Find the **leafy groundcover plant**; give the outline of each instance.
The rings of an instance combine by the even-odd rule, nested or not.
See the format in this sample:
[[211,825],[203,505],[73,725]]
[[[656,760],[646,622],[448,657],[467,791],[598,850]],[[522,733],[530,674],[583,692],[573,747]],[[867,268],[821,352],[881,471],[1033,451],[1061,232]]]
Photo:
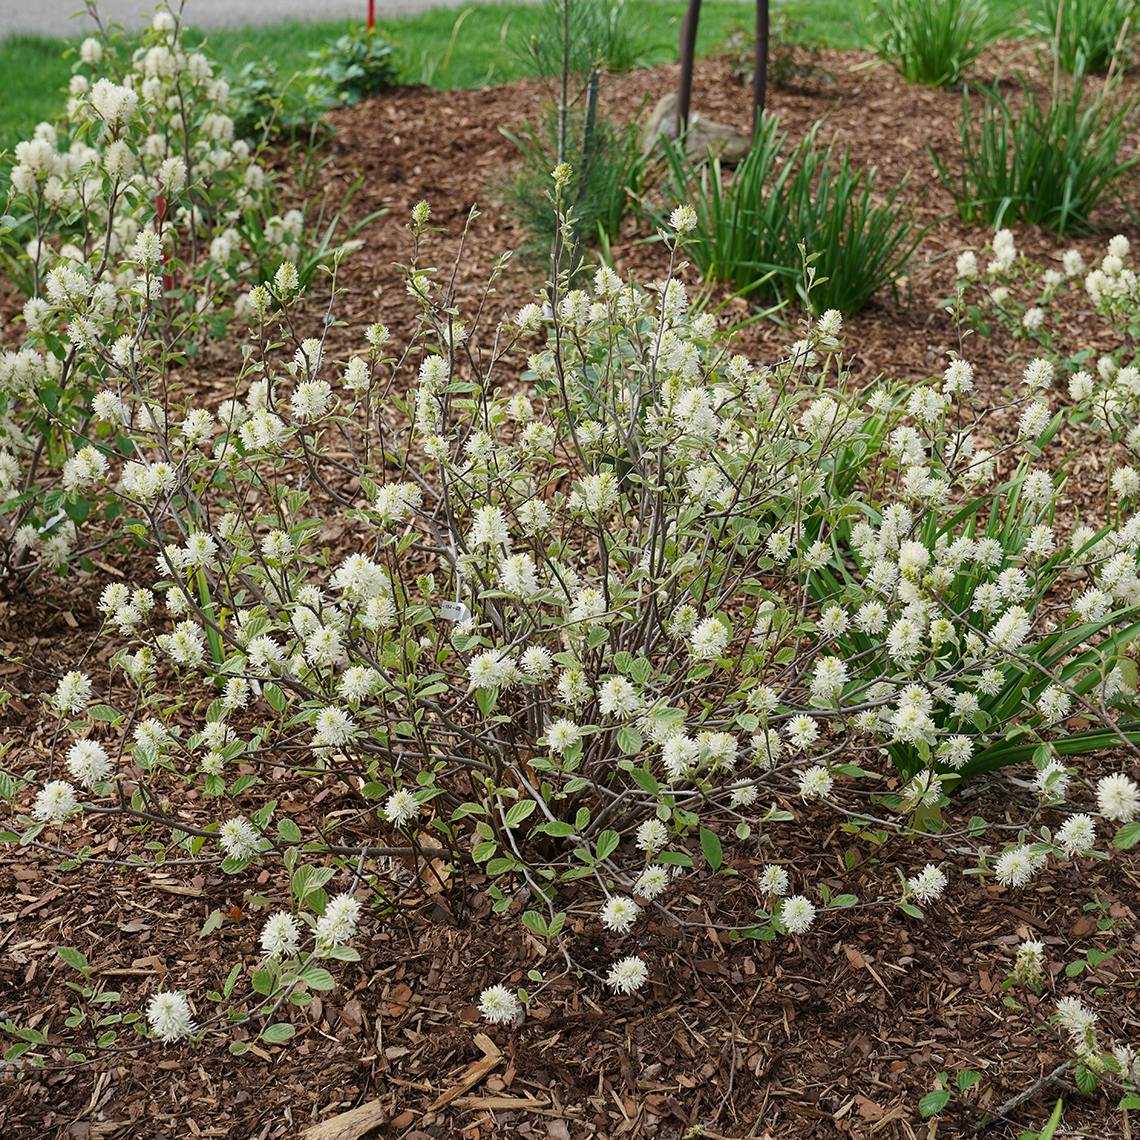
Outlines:
[[[526,888],[522,924],[558,952],[525,979],[479,978],[483,1016],[510,1025],[543,988],[568,975],[618,1001],[642,988],[654,967],[647,953],[622,953],[598,973],[575,960],[561,935],[571,914],[591,916],[626,943],[650,908],[693,926],[672,906],[690,870],[727,870],[726,844],[792,820],[791,802],[823,801],[851,828],[939,829],[938,809],[963,775],[1030,758],[1041,803],[1071,804],[1055,831],[1030,816],[995,844],[985,819],[952,838],[977,852],[977,871],[1013,890],[1069,861],[1140,840],[1140,788],[1122,771],[1086,789],[1069,757],[1108,740],[1132,757],[1140,534],[1132,506],[1101,531],[1058,534],[1052,518],[1065,470],[1048,466],[1050,362],[1036,359],[1012,397],[1018,439],[988,447],[969,363],[952,358],[942,376],[907,391],[856,392],[842,364],[841,314],[827,310],[777,359],[761,365],[735,353],[712,315],[696,311],[673,271],[650,289],[597,267],[587,288],[571,288],[573,265],[554,264],[546,295],[492,329],[458,308],[457,272],[424,269],[430,208],[416,206],[407,288],[422,306],[423,337],[398,347],[380,322],[365,330],[367,349],[334,361],[319,338],[299,337],[300,273],[289,259],[245,296],[249,338],[232,399],[210,412],[166,384],[165,268],[154,250],[152,200],[140,189],[140,233],[107,257],[116,317],[81,287],[40,298],[38,325],[12,356],[42,354],[54,338],[95,387],[88,422],[66,434],[60,501],[118,505],[125,531],[150,547],[154,567],[103,589],[97,600],[110,675],[99,694],[81,662],[44,696],[57,727],[46,763],[2,778],[14,817],[0,841],[54,851],[71,867],[93,856],[72,842],[79,813],[121,841],[123,865],[151,867],[173,858],[263,875],[261,957],[252,971],[220,959],[204,993],[182,992],[189,979],[168,976],[162,990],[125,995],[96,989],[84,954],[61,946],[60,959],[79,975],[67,1044],[8,1020],[9,1060],[68,1063],[99,1049],[227,1036],[234,1054],[293,1035],[289,1011],[337,984],[332,965],[357,959],[354,939],[394,905],[395,856],[460,899],[476,871],[499,914]],[[731,937],[812,937],[838,909],[896,906],[917,919],[952,886],[943,867],[914,859],[890,897],[861,900],[772,863],[755,878],[755,915]],[[1136,1077],[1068,1006],[1061,1015],[1085,1074],[1126,1085]],[[303,828],[279,804],[282,782],[298,790],[337,789],[339,809]],[[699,223],[694,208],[678,205],[661,235],[676,258]],[[335,516],[352,535],[352,553],[329,554],[319,532]],[[563,227],[572,170],[558,166],[552,190]],[[1091,576],[1074,595],[1063,574],[1079,563]],[[190,791],[213,818],[178,811]],[[365,843],[352,825],[367,817],[377,830]],[[28,383],[19,396],[30,407],[41,389]]]

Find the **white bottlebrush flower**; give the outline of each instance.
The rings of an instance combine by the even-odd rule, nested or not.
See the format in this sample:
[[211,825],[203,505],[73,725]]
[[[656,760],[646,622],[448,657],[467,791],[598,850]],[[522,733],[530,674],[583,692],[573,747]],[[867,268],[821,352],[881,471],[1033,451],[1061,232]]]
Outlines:
[[614,896],[604,906],[600,914],[601,921],[606,928],[619,934],[626,934],[637,918],[640,908],[632,900],[621,896]]
[[1076,1051],[1083,1058],[1097,1053],[1096,1027],[1097,1015],[1085,1007],[1077,997],[1066,997],[1058,1001],[1056,1019],[1059,1025],[1066,1030]]
[[479,1010],[483,1017],[491,1023],[513,1023],[521,1011],[521,1006],[515,994],[501,984],[484,989],[480,995]]
[[825,767],[817,764],[799,773],[799,793],[802,799],[808,799],[825,796],[830,792],[833,785],[833,779]]
[[848,679],[848,671],[846,663],[838,657],[828,656],[820,659],[815,668],[811,683],[811,692],[814,706],[833,702],[839,697]]
[[800,751],[806,751],[819,736],[818,723],[811,717],[803,715],[794,717],[788,721],[786,728],[786,736],[791,745]]
[[547,744],[553,752],[560,754],[565,752],[570,747],[581,739],[581,730],[575,722],[567,718],[560,718],[549,727],[547,734]]
[[240,818],[233,818],[223,823],[218,834],[218,842],[227,856],[238,861],[247,861],[255,857],[260,851],[259,837],[257,831],[247,820]]
[[499,508],[487,505],[479,508],[476,512],[468,539],[469,545],[476,547],[486,545],[493,547],[500,547],[509,544],[509,529],[505,517]]
[[324,913],[318,920],[316,928],[316,937],[319,944],[324,947],[347,943],[354,937],[361,904],[354,894],[342,893],[329,902]]
[[419,811],[421,806],[412,793],[406,789],[399,789],[387,798],[384,808],[384,814],[388,821],[397,827],[402,827],[413,818]]
[[64,781],[51,781],[42,788],[37,795],[32,813],[33,819],[46,822],[62,822],[75,813],[79,807],[72,785]]
[[1025,884],[1046,863],[1046,855],[1039,853],[1032,853],[1027,846],[1020,846],[1004,852],[995,862],[995,876],[1000,885],[1018,887]]
[[1128,823],[1134,821],[1140,812],[1140,788],[1130,779],[1122,774],[1103,777],[1098,783],[1096,790],[1098,809],[1104,818],[1115,822]]
[[991,641],[1002,650],[1015,651],[1024,643],[1031,629],[1031,616],[1022,606],[1011,606],[994,625],[990,632]]
[[640,823],[636,835],[636,844],[637,848],[651,854],[661,850],[668,841],[668,830],[664,822],[654,816]]
[[196,1030],[187,999],[183,994],[174,992],[161,992],[154,995],[148,1004],[146,1015],[150,1028],[166,1045],[180,1039],[192,1036]]
[[1038,771],[1035,781],[1035,790],[1044,803],[1051,803],[1064,800],[1071,779],[1069,771],[1065,766],[1056,760],[1052,760]]
[[644,869],[634,884],[632,889],[634,893],[650,901],[656,898],[665,891],[669,883],[669,869],[663,864],[651,864]]
[[606,984],[617,992],[628,995],[639,989],[647,981],[648,973],[646,963],[638,956],[628,956],[615,963],[607,976]]
[[763,893],[775,897],[782,897],[787,894],[789,887],[789,877],[786,869],[777,864],[771,864],[765,867],[758,878],[758,885]]
[[694,631],[688,648],[694,659],[705,660],[721,657],[728,646],[728,628],[718,618],[706,618]]
[[786,929],[789,934],[800,934],[806,932],[814,922],[817,912],[815,906],[804,896],[797,895],[788,897],[784,902],[781,911],[781,918]]
[[60,713],[78,714],[84,710],[92,695],[92,683],[86,675],[77,671],[70,671],[60,680],[52,701],[53,707]]
[[1044,967],[1046,959],[1044,945],[1041,941],[1027,940],[1019,945],[1016,956],[1014,970],[1014,979],[1024,985],[1034,985],[1042,981],[1044,974]]
[[270,957],[278,959],[292,957],[300,950],[300,938],[299,929],[295,920],[288,912],[276,912],[266,922],[260,938],[263,951]]
[[95,783],[106,779],[113,769],[107,753],[98,742],[90,739],[82,739],[75,742],[69,750],[67,757],[68,771],[85,788],[92,788]]
[[620,676],[611,676],[599,687],[599,708],[604,715],[629,718],[642,708],[641,699],[632,683]]
[[532,646],[523,652],[519,660],[519,667],[528,680],[535,682],[547,681],[553,674],[554,665],[553,656],[549,650],[543,646]]
[[924,904],[937,899],[941,897],[947,885],[947,877],[945,873],[933,864],[927,864],[923,870],[917,876],[907,879],[907,889],[919,902]]
[[1088,815],[1081,812],[1068,817],[1056,834],[1055,841],[1069,858],[1086,854],[1094,848],[1096,841],[1095,821]]
[[314,744],[318,746],[341,745],[348,742],[356,732],[356,724],[348,714],[339,708],[330,706],[318,711],[314,719]]

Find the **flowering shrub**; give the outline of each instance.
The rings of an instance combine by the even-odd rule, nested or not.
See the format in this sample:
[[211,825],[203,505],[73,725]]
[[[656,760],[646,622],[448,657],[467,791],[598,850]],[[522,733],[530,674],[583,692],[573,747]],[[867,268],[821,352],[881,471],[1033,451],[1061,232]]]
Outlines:
[[[1081,801],[1054,830],[1030,818],[1012,843],[993,844],[983,819],[956,841],[977,843],[977,871],[1014,891],[1056,863],[1104,853],[1103,829],[1122,850],[1140,840],[1140,788],[1122,771],[1084,791],[1070,756],[1107,745],[1138,753],[1134,703],[1140,532],[1128,516],[1100,529],[1058,534],[1053,514],[1065,467],[1046,461],[1062,412],[1050,406],[1051,362],[1031,361],[1023,390],[995,409],[977,401],[970,363],[951,358],[942,376],[907,390],[856,391],[843,366],[840,313],[826,310],[778,359],[759,365],[732,351],[713,316],[695,311],[674,273],[645,289],[602,266],[586,290],[561,266],[548,294],[493,330],[459,312],[448,274],[422,268],[429,207],[416,206],[407,288],[422,308],[423,339],[396,352],[382,323],[366,329],[367,349],[337,361],[321,340],[296,335],[301,279],[288,259],[245,296],[250,334],[232,398],[211,412],[163,385],[168,346],[154,334],[156,255],[116,293],[109,343],[81,288],[62,293],[50,310],[58,324],[90,320],[94,335],[69,342],[69,368],[94,377],[90,435],[125,441],[117,455],[87,444],[66,458],[62,492],[116,504],[154,555],[154,571],[104,588],[97,601],[113,683],[96,699],[92,678],[75,668],[47,695],[58,741],[46,767],[3,777],[17,820],[0,841],[63,847],[71,867],[90,857],[69,843],[80,811],[121,833],[134,861],[213,860],[226,875],[265,874],[260,962],[246,979],[236,963],[194,1009],[174,978],[120,1021],[77,1005],[105,1048],[125,1026],[167,1044],[240,1024],[235,1053],[294,1032],[278,1012],[336,984],[330,963],[356,960],[356,933],[370,924],[380,863],[395,855],[460,901],[465,876],[478,869],[498,914],[524,884],[531,900],[520,921],[561,948],[565,971],[585,976],[564,939],[571,904],[617,943],[674,900],[680,875],[728,870],[725,842],[792,820],[789,802],[824,800],[844,815],[844,827],[939,828],[938,810],[960,778],[1028,759],[1041,805]],[[839,907],[893,905],[915,919],[958,884],[925,857],[900,870],[897,891],[862,902],[773,862],[756,876],[756,913],[737,938],[811,937]],[[338,788],[349,808],[301,825],[279,808],[278,786]],[[651,955],[621,953],[594,979],[620,1002],[652,978]],[[488,1021],[514,1026],[533,996],[491,978],[478,1003]],[[698,221],[694,209],[677,206],[664,236],[675,256]],[[50,1043],[8,1021],[13,1056],[43,1057]],[[189,822],[175,807],[191,790],[213,817]],[[323,522],[344,522],[345,547],[323,547]],[[375,819],[378,833],[362,843],[344,817]],[[1090,576],[1074,594],[1064,574],[1080,565]],[[60,958],[83,973],[83,955],[63,946]]]
[[[331,226],[315,254],[302,241],[302,211],[275,212],[269,178],[246,141],[235,139],[228,106],[229,87],[203,53],[184,50],[178,17],[160,7],[139,48],[124,63],[117,39],[104,33],[84,40],[61,122],[44,124],[16,148],[11,197],[1,233],[4,271],[26,294],[24,343],[0,359],[0,510],[5,518],[0,557],[6,572],[63,566],[78,546],[77,528],[100,506],[84,493],[120,459],[135,456],[129,427],[151,432],[147,443],[155,444],[163,416],[161,385],[209,331],[222,334],[247,279],[264,275],[266,257],[297,263],[306,285],[320,260],[331,259]],[[143,403],[132,404],[133,422],[125,420],[124,386],[144,369],[154,372]],[[108,521],[118,516],[119,506],[112,498],[103,513]],[[102,425],[90,431],[92,410]]]

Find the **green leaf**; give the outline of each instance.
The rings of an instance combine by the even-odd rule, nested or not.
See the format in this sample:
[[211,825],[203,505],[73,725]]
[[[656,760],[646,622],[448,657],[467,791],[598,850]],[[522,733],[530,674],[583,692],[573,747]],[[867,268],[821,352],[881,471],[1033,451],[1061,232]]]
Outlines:
[[570,824],[560,821],[546,821],[535,830],[557,838],[567,837],[575,834],[575,830]]
[[982,1079],[981,1074],[970,1070],[962,1070],[957,1074],[956,1079],[957,1086],[960,1091],[964,1092]]
[[693,865],[691,857],[687,854],[683,852],[661,852],[658,856],[658,861],[666,864],[680,867],[691,868]]
[[601,831],[597,839],[596,846],[596,857],[598,861],[606,859],[618,846],[620,842],[620,837],[618,833],[611,830]]
[[237,979],[241,972],[242,967],[240,962],[235,963],[227,977],[223,992],[225,998],[228,999],[231,995]]
[[841,894],[836,896],[832,899],[830,904],[832,908],[843,908],[853,906],[858,903],[858,899],[856,895],[850,894]]
[[535,911],[527,911],[522,914],[521,919],[524,926],[535,934],[544,938],[548,936],[548,927],[546,918],[539,912]]
[[531,799],[524,799],[515,803],[506,814],[505,821],[507,827],[513,829],[530,816],[537,806],[536,802]]
[[935,1090],[929,1092],[920,1099],[919,1106],[921,1117],[925,1119],[943,1110],[949,1101],[951,1093],[947,1090]]
[[634,660],[631,654],[626,651],[620,651],[613,656],[613,666],[616,671],[625,674],[630,674],[633,668]]
[[288,1023],[276,1023],[266,1028],[262,1035],[262,1040],[267,1043],[272,1044],[279,1044],[292,1038],[295,1033],[294,1027]]
[[497,849],[497,843],[493,841],[480,842],[475,846],[472,852],[472,858],[477,863],[485,862],[491,859],[494,855]]
[[917,907],[912,904],[905,902],[900,902],[898,905],[900,910],[912,917],[921,920],[925,917],[923,912]]
[[1098,1083],[1097,1075],[1083,1065],[1077,1065],[1074,1071],[1074,1078],[1078,1088],[1085,1094],[1090,1094],[1096,1090]]
[[234,785],[231,795],[235,798],[252,786],[259,783],[259,778],[253,773],[241,775]]
[[311,989],[326,991],[334,989],[336,984],[332,974],[326,969],[311,965],[305,967],[298,975],[301,981]]
[[258,993],[267,996],[273,992],[275,981],[274,972],[267,968],[262,968],[255,971],[252,980],[253,989]]
[[208,917],[205,922],[199,933],[199,938],[205,938],[216,929],[221,927],[223,920],[223,915],[221,909],[215,909]]
[[699,833],[701,846],[707,863],[714,873],[718,872],[723,863],[723,851],[720,839],[715,832],[705,828],[701,828]]
[[93,721],[114,723],[124,719],[123,714],[118,710],[107,704],[99,704],[88,709],[88,714]]
[[56,953],[65,963],[86,976],[90,970],[90,966],[85,956],[78,950],[68,947],[56,947]]
[[1113,840],[1113,846],[1120,850],[1128,850],[1136,846],[1140,839],[1140,819],[1126,824],[1119,829]]
[[296,843],[302,841],[302,834],[299,827],[293,819],[286,817],[282,817],[277,823],[277,830],[279,835],[285,842]]
[[656,797],[660,792],[660,786],[653,775],[645,769],[631,766],[629,770],[630,775],[639,788]]
[[280,713],[284,711],[286,703],[286,698],[284,693],[280,687],[274,683],[268,682],[263,687],[263,694],[266,700],[274,711]]
[[229,1045],[229,1052],[234,1056],[241,1056],[248,1052],[252,1046],[252,1042],[236,1041],[232,1041]]
[[618,746],[627,755],[633,756],[639,754],[643,748],[643,739],[639,731],[632,726],[626,725],[618,730],[616,738]]

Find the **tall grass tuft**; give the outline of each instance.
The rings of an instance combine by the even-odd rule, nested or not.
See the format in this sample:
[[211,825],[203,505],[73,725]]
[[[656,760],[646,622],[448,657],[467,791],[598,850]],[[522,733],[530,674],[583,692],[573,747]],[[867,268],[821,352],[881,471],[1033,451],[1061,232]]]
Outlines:
[[1058,65],[1068,74],[1079,69],[1079,60],[1083,57],[1083,69],[1094,73],[1107,71],[1115,59],[1117,67],[1127,67],[1132,61],[1132,48],[1140,21],[1140,11],[1133,0],[1039,0],[1030,17],[1033,28],[1052,45]]
[[875,51],[884,59],[892,63],[908,82],[947,89],[953,88],[971,68],[978,58],[1001,34],[1004,24],[983,0],[873,0],[869,29]]
[[1079,67],[1067,85],[1058,84],[1047,99],[1020,75],[1021,106],[1015,107],[995,89],[981,88],[982,115],[975,114],[969,93],[964,93],[960,127],[962,168],[957,178],[931,150],[940,178],[955,197],[959,217],[965,222],[978,222],[1000,227],[1018,220],[1042,225],[1059,233],[1090,230],[1095,209],[1127,192],[1140,157],[1120,158],[1121,145],[1137,122],[1140,96],[1123,94],[1118,81],[1110,81],[1089,94],[1089,82]]
[[[777,116],[764,114],[750,152],[726,187],[718,164],[698,170],[679,147],[667,147],[671,179],[669,192],[673,200],[693,203],[699,220],[687,253],[707,280],[727,281],[750,299],[786,301],[798,297],[815,313],[835,308],[848,315],[860,311],[878,290],[892,284],[905,269],[923,234],[898,199],[902,185],[881,198],[873,192],[874,173],[851,169],[846,151],[837,159],[833,146],[820,150],[816,142],[819,125],[786,154],[787,132],[781,133]],[[813,262],[815,281],[809,297],[805,288],[800,242]]]

